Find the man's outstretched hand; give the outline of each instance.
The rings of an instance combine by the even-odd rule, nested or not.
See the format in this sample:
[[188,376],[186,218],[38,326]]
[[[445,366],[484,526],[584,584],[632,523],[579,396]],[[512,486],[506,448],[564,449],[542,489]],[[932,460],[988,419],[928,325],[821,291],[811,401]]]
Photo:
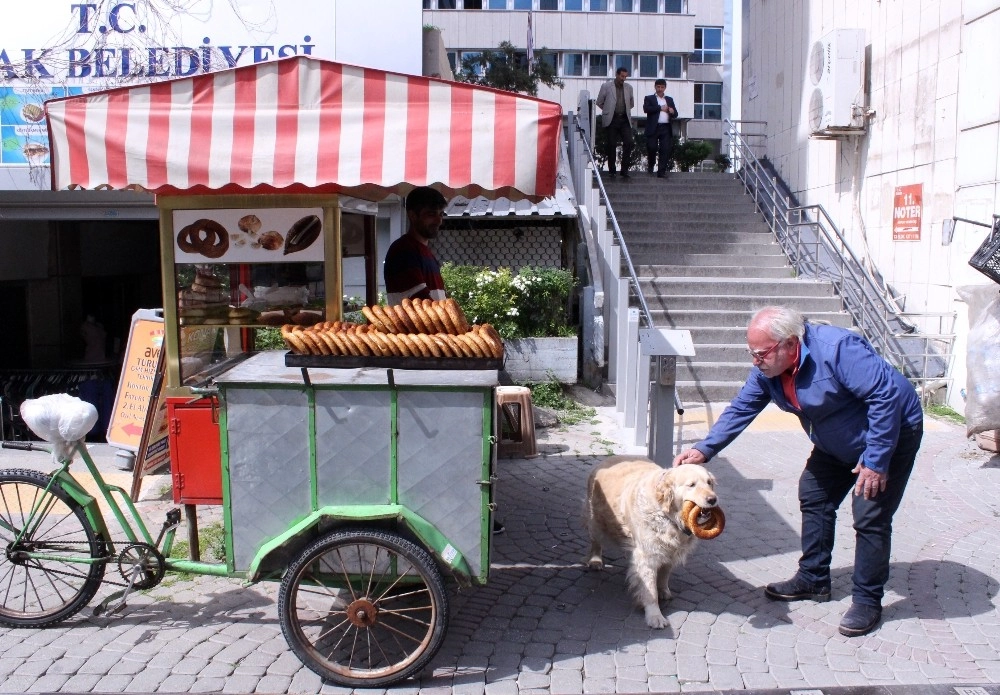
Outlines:
[[707,460],[705,456],[701,451],[692,448],[682,452],[675,457],[672,465],[675,467],[685,464],[704,464]]

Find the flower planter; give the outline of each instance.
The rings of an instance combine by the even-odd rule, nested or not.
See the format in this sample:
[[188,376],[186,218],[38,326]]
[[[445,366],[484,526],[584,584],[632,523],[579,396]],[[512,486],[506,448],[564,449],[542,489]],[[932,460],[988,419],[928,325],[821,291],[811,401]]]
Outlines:
[[504,340],[506,356],[505,361],[505,369],[513,380],[519,382],[544,382],[553,378],[562,383],[576,383],[578,366],[578,338],[573,337],[548,337],[509,339]]

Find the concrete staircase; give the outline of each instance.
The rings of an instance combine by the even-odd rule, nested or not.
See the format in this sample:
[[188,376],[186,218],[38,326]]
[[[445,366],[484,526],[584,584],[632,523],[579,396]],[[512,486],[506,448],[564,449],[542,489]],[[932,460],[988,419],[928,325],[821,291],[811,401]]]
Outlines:
[[729,401],[738,392],[752,364],[747,353],[745,330],[750,317],[759,308],[776,303],[792,306],[810,318],[850,327],[851,320],[830,283],[798,279],[740,182],[730,175],[714,173],[673,173],[665,180],[634,171],[630,180],[605,179],[605,186],[656,326],[690,330],[697,356],[678,359],[678,395],[685,404]]

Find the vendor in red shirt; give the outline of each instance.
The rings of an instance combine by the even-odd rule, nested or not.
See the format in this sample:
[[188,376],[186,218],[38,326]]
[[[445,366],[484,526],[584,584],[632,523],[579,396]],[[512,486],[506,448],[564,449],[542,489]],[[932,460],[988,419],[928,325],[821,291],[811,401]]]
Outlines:
[[432,187],[415,187],[406,198],[405,205],[409,227],[406,233],[390,245],[385,257],[383,270],[388,305],[399,305],[404,298],[442,300],[446,296],[439,263],[428,244],[429,240],[436,238],[442,223],[447,202],[443,195]]

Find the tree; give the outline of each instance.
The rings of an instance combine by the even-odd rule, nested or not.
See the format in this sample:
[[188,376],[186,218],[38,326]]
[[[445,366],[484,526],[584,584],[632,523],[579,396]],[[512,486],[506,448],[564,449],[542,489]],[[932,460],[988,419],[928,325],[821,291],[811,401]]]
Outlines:
[[545,54],[544,48],[535,51],[536,56],[529,70],[526,52],[518,49],[508,41],[502,41],[495,50],[486,50],[478,54],[465,57],[455,76],[458,81],[536,96],[539,83],[555,88],[562,88],[565,84],[557,77],[554,66],[538,57]]

